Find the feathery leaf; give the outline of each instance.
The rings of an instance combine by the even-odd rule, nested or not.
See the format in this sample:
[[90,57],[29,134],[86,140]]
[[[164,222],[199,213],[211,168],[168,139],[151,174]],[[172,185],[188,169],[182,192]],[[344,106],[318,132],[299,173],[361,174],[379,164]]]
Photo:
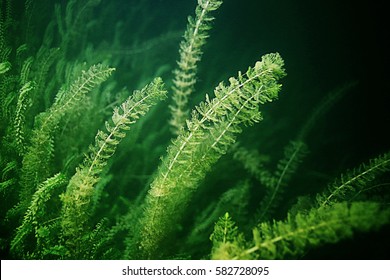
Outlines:
[[317,196],[317,203],[320,207],[324,207],[333,203],[348,200],[347,198],[356,193],[365,189],[367,189],[371,186],[370,183],[383,173],[390,170],[390,151],[381,155],[380,155],[366,163],[361,164],[360,166],[341,175],[341,176],[328,186],[328,191],[325,193]]
[[261,61],[257,62],[253,68],[249,67],[248,71],[244,74],[239,73],[237,78],[230,78],[230,84],[226,87],[222,82],[215,90],[215,98],[211,100],[206,95],[206,101],[201,103],[192,113],[192,118],[187,123],[188,131],[182,130],[180,134],[169,147],[167,156],[163,160],[156,177],[152,183],[147,197],[144,216],[141,221],[142,233],[140,242],[146,257],[151,256],[158,249],[158,245],[174,228],[172,224],[176,224],[178,219],[191,197],[191,193],[196,189],[199,183],[217,160],[221,157],[234,142],[237,134],[241,132],[240,126],[251,124],[260,120],[259,105],[269,102],[277,98],[280,87],[278,79],[284,76],[283,61],[279,54],[269,54],[262,57]]
[[74,250],[76,255],[82,254],[81,244],[83,233],[88,227],[87,223],[91,209],[91,203],[96,185],[100,179],[100,175],[109,158],[113,155],[119,143],[125,136],[130,127],[154,105],[160,100],[166,97],[166,92],[163,88],[163,84],[161,78],[157,78],[141,90],[136,92],[119,106],[115,108],[111,119],[112,123],[106,122],[107,133],[99,130],[95,138],[95,145],[90,147],[90,153],[76,171],[76,173],[71,179],[67,187],[66,193],[62,197],[63,204],[62,215],[62,222],[63,236],[69,246]]
[[223,1],[215,0],[198,0],[198,5],[196,8],[196,18],[190,17],[189,16],[187,28],[184,35],[184,39],[180,44],[180,61],[177,62],[179,68],[174,70],[175,76],[173,80],[173,95],[172,97],[174,104],[170,106],[172,117],[170,121],[174,134],[178,135],[182,126],[183,128],[189,115],[188,102],[188,98],[193,91],[194,86],[196,82],[196,77],[197,63],[201,60],[202,52],[202,48],[206,41],[208,31],[211,27],[211,23],[214,18],[209,14],[219,8]]

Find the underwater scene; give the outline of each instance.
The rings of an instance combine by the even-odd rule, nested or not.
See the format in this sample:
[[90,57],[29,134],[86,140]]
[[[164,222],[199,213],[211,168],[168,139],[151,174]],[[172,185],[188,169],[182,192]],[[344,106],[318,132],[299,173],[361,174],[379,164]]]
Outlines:
[[0,259],[191,259],[388,259],[390,255],[390,125],[388,68],[388,31],[383,24],[382,7],[348,0],[335,1],[181,0],[73,0],[67,1],[0,0]]

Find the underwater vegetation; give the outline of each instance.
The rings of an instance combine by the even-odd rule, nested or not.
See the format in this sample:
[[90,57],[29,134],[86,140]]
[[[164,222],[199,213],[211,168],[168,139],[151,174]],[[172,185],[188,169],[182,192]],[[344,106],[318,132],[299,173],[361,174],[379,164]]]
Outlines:
[[[354,116],[353,101],[366,83],[358,78],[328,85],[329,77],[323,77],[327,90],[316,99],[302,92],[303,86],[289,78],[302,67],[302,75],[310,76],[304,65],[289,65],[290,54],[284,45],[278,53],[278,45],[257,50],[258,56],[251,57],[251,46],[245,46],[245,52],[235,55],[224,54],[224,44],[231,34],[217,22],[223,16],[224,6],[236,1],[201,0],[195,1],[140,1],[74,0],[57,2],[2,0],[0,8],[0,185],[1,213],[0,250],[3,259],[291,259],[314,258],[388,258],[390,219],[390,148],[386,134],[390,118],[376,118],[369,135],[358,121],[362,119],[373,120],[371,108]],[[249,28],[241,31],[243,37],[254,36]],[[231,27],[230,14],[225,19],[225,28]],[[250,10],[255,1],[242,1]],[[352,122],[346,130],[344,118]],[[374,109],[381,113],[383,103]],[[231,40],[241,41],[239,35]]]

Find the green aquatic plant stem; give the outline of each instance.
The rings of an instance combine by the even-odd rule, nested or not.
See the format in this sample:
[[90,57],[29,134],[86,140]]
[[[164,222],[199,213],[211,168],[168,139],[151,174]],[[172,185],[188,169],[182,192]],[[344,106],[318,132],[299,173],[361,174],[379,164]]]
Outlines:
[[328,190],[323,194],[317,196],[317,202],[320,207],[325,207],[333,203],[342,201],[347,200],[347,198],[359,191],[363,191],[371,186],[370,182],[377,178],[380,175],[390,170],[390,152],[387,152],[372,159],[367,163],[363,163],[358,167],[343,174],[338,178],[334,182],[328,186]]
[[[390,213],[389,209],[385,209],[377,202],[369,202],[335,203],[331,207],[323,208],[312,208],[308,213],[299,213],[295,215],[289,214],[286,220],[282,221],[266,222],[260,224],[253,229],[253,241],[248,243],[243,241],[236,229],[231,233],[226,233],[231,235],[230,239],[226,242],[220,239],[215,241],[212,253],[212,259],[285,259],[298,257],[308,249],[328,243],[334,243],[344,239],[349,238],[356,232],[364,232],[377,229],[389,222],[390,218]],[[215,226],[214,235],[220,234],[222,220]],[[233,223],[230,228],[235,228]]]
[[275,171],[272,177],[267,177],[263,180],[265,183],[266,190],[266,194],[261,203],[259,209],[260,213],[258,219],[257,217],[257,222],[261,222],[265,220],[269,217],[271,213],[277,206],[280,199],[280,195],[283,191],[292,175],[294,174],[303,158],[307,152],[307,146],[301,141],[292,141],[285,147],[284,156],[278,163]]
[[110,122],[105,124],[108,133],[99,130],[95,138],[95,145],[90,147],[90,153],[85,159],[83,163],[77,168],[76,173],[71,179],[68,185],[65,193],[62,197],[63,205],[61,223],[65,242],[70,249],[74,250],[76,254],[82,254],[81,244],[83,235],[88,228],[87,224],[91,210],[91,200],[95,191],[95,186],[101,178],[101,173],[106,165],[109,158],[115,153],[116,149],[120,142],[127,134],[131,127],[142,116],[146,114],[149,109],[159,101],[166,97],[166,92],[163,88],[163,83],[160,77],[156,79],[139,91],[135,91],[132,95],[119,106],[115,108]]
[[14,120],[15,141],[17,145],[17,149],[18,153],[22,156],[26,150],[24,130],[25,130],[25,114],[27,109],[31,106],[31,102],[29,96],[30,92],[35,89],[35,84],[32,82],[26,82],[19,91],[19,95],[17,104],[16,109]]
[[210,14],[221,6],[222,1],[214,0],[198,0],[198,4],[195,11],[196,15],[195,19],[191,17],[188,18],[188,24],[184,35],[184,39],[180,45],[180,60],[177,62],[178,68],[174,70],[173,88],[172,86],[173,93],[172,97],[173,103],[170,107],[172,117],[170,121],[171,127],[174,134],[178,135],[183,127],[184,127],[190,111],[188,107],[189,97],[193,91],[196,81],[197,63],[201,60],[202,52],[202,48],[205,44],[208,36],[208,31],[211,27],[211,24],[214,19]]
[[273,238],[266,236],[269,231],[266,225],[260,225],[254,233],[255,246],[245,253],[250,253],[259,252],[259,258],[265,258],[270,259],[291,257],[303,253],[307,247],[316,246],[328,242],[333,243],[343,239],[351,237],[355,231],[365,231],[378,228],[389,222],[390,212],[388,210],[383,210],[379,203],[371,202],[355,202],[350,205],[346,203],[339,203],[327,209],[313,209],[307,214],[299,214],[294,217],[288,217],[285,223],[290,223],[291,227],[284,227],[277,223],[273,225]]
[[54,152],[54,136],[59,124],[61,120],[66,114],[70,114],[74,108],[80,104],[87,93],[91,92],[95,88],[107,79],[115,69],[100,65],[93,65],[87,71],[83,71],[79,78],[70,85],[68,89],[61,89],[57,95],[53,105],[45,112],[38,116],[34,129],[32,133],[31,144],[27,150],[23,158],[23,164],[21,172],[21,184],[22,188],[21,197],[22,204],[29,203],[31,196],[34,192],[37,185],[46,179],[50,175],[51,171],[50,165]]
[[17,228],[15,236],[11,242],[11,251],[16,257],[18,254],[25,255],[33,253],[34,252],[28,252],[24,247],[31,247],[31,244],[26,244],[26,238],[33,232],[35,239],[39,239],[38,229],[43,226],[42,220],[43,222],[48,214],[46,204],[50,199],[54,190],[59,188],[62,185],[66,183],[66,179],[64,175],[59,173],[52,176],[54,177],[49,178],[38,186],[37,190],[32,197],[31,203],[28,208],[24,216],[22,224]]
[[226,87],[222,82],[215,90],[215,98],[211,99],[206,95],[206,101],[201,103],[193,112],[191,120],[187,122],[188,131],[183,131],[168,149],[168,154],[163,159],[156,177],[152,183],[144,206],[145,212],[141,222],[141,237],[139,242],[143,252],[143,256],[148,258],[154,255],[159,248],[162,241],[174,231],[174,225],[178,223],[183,212],[200,182],[213,165],[227,150],[235,142],[235,136],[242,131],[240,126],[254,123],[261,120],[259,105],[272,101],[277,98],[280,87],[278,80],[285,75],[283,67],[283,61],[279,54],[270,54],[263,56],[261,61],[257,62],[254,67],[250,67],[245,74],[239,73],[238,78],[230,78],[230,84]]

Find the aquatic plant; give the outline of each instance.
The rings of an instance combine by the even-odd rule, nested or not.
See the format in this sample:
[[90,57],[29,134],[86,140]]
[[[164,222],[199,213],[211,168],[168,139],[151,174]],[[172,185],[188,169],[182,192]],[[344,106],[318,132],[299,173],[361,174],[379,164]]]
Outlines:
[[[303,164],[311,152],[309,136],[320,120],[341,97],[358,85],[352,81],[328,94],[292,137],[285,140],[282,154],[260,147],[240,136],[254,133],[255,138],[272,135],[272,129],[253,130],[259,122],[272,116],[263,113],[272,102],[278,99],[286,72],[283,57],[277,52],[265,54],[245,70],[219,83],[212,93],[204,94],[197,87],[206,40],[213,25],[215,14],[223,2],[216,0],[197,0],[194,16],[189,17],[179,49],[179,58],[175,69],[161,58],[161,51],[174,62],[175,58],[168,49],[180,40],[175,26],[161,34],[144,35],[156,10],[148,6],[158,4],[145,1],[133,2],[125,21],[107,25],[117,6],[98,0],[69,1],[65,4],[3,0],[0,12],[0,136],[1,251],[3,258],[36,259],[160,259],[168,258],[257,259],[301,258],[310,250],[315,250],[322,245],[355,238],[355,234],[370,233],[388,227],[390,220],[388,173],[390,169],[390,152],[385,151],[342,173],[325,188],[315,186],[313,192],[294,194],[294,186],[305,182],[305,176],[313,170]],[[136,27],[131,35],[132,47],[127,47],[128,26]],[[96,38],[96,30],[100,30],[102,38]]]

